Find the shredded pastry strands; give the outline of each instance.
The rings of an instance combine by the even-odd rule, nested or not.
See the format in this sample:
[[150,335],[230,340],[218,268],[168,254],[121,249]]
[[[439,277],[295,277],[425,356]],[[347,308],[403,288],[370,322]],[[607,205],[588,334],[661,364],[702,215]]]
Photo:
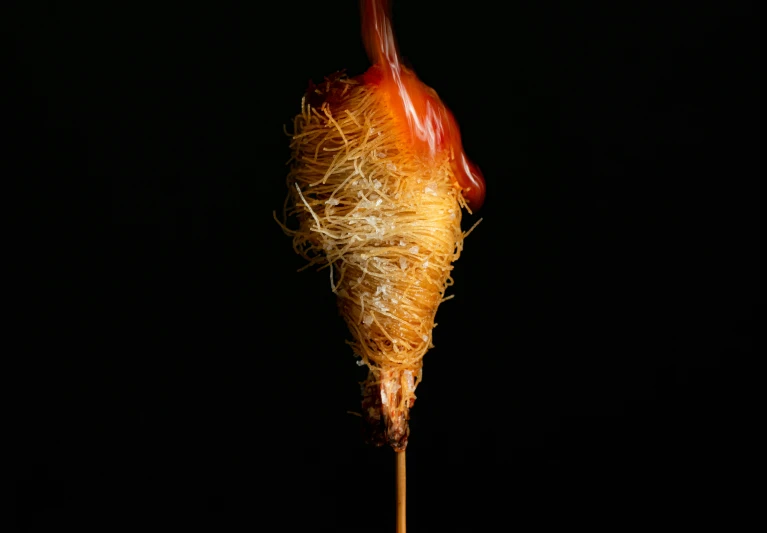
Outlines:
[[[351,347],[370,372],[363,386],[363,414],[368,424],[368,440],[378,445],[387,443],[399,451],[407,444],[409,410],[415,400],[415,390],[422,378],[423,355],[430,349],[436,311],[451,283],[452,262],[460,257],[464,236],[460,228],[462,208],[467,205],[451,172],[448,152],[438,159],[424,160],[414,153],[405,136],[398,134],[386,95],[376,87],[338,74],[330,77],[303,100],[301,113],[295,117],[283,228],[293,239],[294,250],[312,265],[329,269],[331,290],[337,295],[339,308],[352,334]],[[285,221],[295,215],[299,228],[289,229]],[[319,109],[306,102],[312,96],[319,96]]]

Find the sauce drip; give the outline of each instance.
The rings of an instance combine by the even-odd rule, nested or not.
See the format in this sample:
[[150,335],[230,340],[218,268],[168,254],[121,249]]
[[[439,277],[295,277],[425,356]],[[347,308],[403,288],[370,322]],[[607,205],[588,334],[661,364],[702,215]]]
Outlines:
[[362,10],[362,32],[366,52],[373,65],[362,77],[363,83],[378,85],[388,94],[396,116],[400,118],[410,134],[414,147],[421,154],[432,158],[449,150],[453,172],[471,209],[477,209],[482,205],[485,195],[485,181],[479,168],[469,160],[463,149],[458,125],[453,115],[439,98],[436,92],[418,79],[413,71],[401,64],[391,24],[389,0],[363,0],[361,4]]

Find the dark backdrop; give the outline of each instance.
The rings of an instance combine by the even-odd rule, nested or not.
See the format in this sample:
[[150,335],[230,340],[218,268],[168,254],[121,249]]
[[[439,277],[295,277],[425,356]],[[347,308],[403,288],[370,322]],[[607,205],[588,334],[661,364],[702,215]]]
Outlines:
[[[409,524],[413,532],[546,527],[563,524],[622,529],[628,524],[709,520],[730,515],[725,501],[741,437],[734,420],[739,377],[725,362],[753,356],[754,157],[757,139],[749,135],[756,34],[747,30],[748,5],[680,7],[668,2],[600,2],[529,7],[524,3],[468,2],[455,9],[440,1],[394,2],[394,25],[402,52],[424,81],[435,88],[457,117],[468,154],[484,170],[488,191],[484,209],[463,224],[482,218],[455,267],[454,299],[442,305],[414,410],[409,451]],[[73,268],[87,284],[77,287],[53,262],[38,269],[52,289],[40,301],[39,339],[54,340],[55,349],[32,355],[31,385],[18,398],[22,420],[16,496],[20,531],[50,531],[61,524],[94,524],[102,530],[394,531],[394,458],[391,450],[366,447],[359,434],[359,387],[365,373],[356,366],[324,272],[295,272],[303,264],[271,216],[284,202],[288,140],[282,129],[297,112],[306,83],[343,68],[355,75],[367,69],[355,1],[264,3],[94,3],[79,7],[29,4],[17,10],[15,59],[22,72],[13,85],[31,104],[26,135],[43,140],[27,151],[30,167],[65,182],[69,193],[95,187],[106,194],[89,207],[107,216],[95,225],[107,231],[90,251],[102,259]]]

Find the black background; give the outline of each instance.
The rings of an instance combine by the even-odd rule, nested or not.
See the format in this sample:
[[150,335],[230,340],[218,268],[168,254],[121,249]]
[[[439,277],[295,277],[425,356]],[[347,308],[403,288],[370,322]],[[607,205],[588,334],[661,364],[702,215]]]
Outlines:
[[[394,2],[394,25],[402,53],[424,81],[436,89],[459,120],[467,153],[485,173],[489,194],[481,212],[464,220],[465,229],[482,216],[454,270],[454,299],[442,305],[412,419],[408,452],[409,526],[413,532],[582,525],[593,528],[728,519],[732,463],[740,453],[734,394],[740,378],[725,362],[752,356],[755,220],[752,161],[759,148],[750,130],[756,37],[743,23],[755,15],[747,5],[605,2],[531,6],[520,3],[472,2],[449,8],[443,1]],[[38,266],[50,290],[41,296],[35,336],[55,342],[56,350],[32,355],[31,383],[17,399],[22,415],[17,501],[19,530],[43,532],[64,524],[93,525],[103,530],[394,531],[394,458],[391,450],[366,447],[359,434],[359,386],[365,372],[356,366],[324,272],[295,272],[304,264],[271,216],[283,206],[288,145],[282,126],[291,122],[307,84],[341,68],[358,75],[369,66],[360,40],[357,2],[292,2],[270,4],[108,3],[64,7],[29,3],[16,11],[14,56],[21,73],[13,86],[31,105],[20,139],[30,174],[47,173],[60,182],[39,195],[95,189],[106,193],[88,209],[106,214],[96,230],[107,229],[91,251],[98,259],[81,264],[65,244],[57,258],[70,267]]]

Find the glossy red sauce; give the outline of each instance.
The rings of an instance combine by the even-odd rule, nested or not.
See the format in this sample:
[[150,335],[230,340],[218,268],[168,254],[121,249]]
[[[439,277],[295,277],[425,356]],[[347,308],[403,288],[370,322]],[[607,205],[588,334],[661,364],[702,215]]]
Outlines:
[[451,151],[451,165],[464,196],[472,209],[477,209],[482,205],[485,195],[485,182],[480,169],[468,159],[463,149],[459,129],[455,118],[439,98],[436,92],[418,79],[413,71],[401,64],[391,24],[389,0],[362,0],[362,34],[368,56],[373,64],[362,77],[363,83],[379,85],[389,97],[394,112],[411,136],[414,147],[420,154],[431,157]]

